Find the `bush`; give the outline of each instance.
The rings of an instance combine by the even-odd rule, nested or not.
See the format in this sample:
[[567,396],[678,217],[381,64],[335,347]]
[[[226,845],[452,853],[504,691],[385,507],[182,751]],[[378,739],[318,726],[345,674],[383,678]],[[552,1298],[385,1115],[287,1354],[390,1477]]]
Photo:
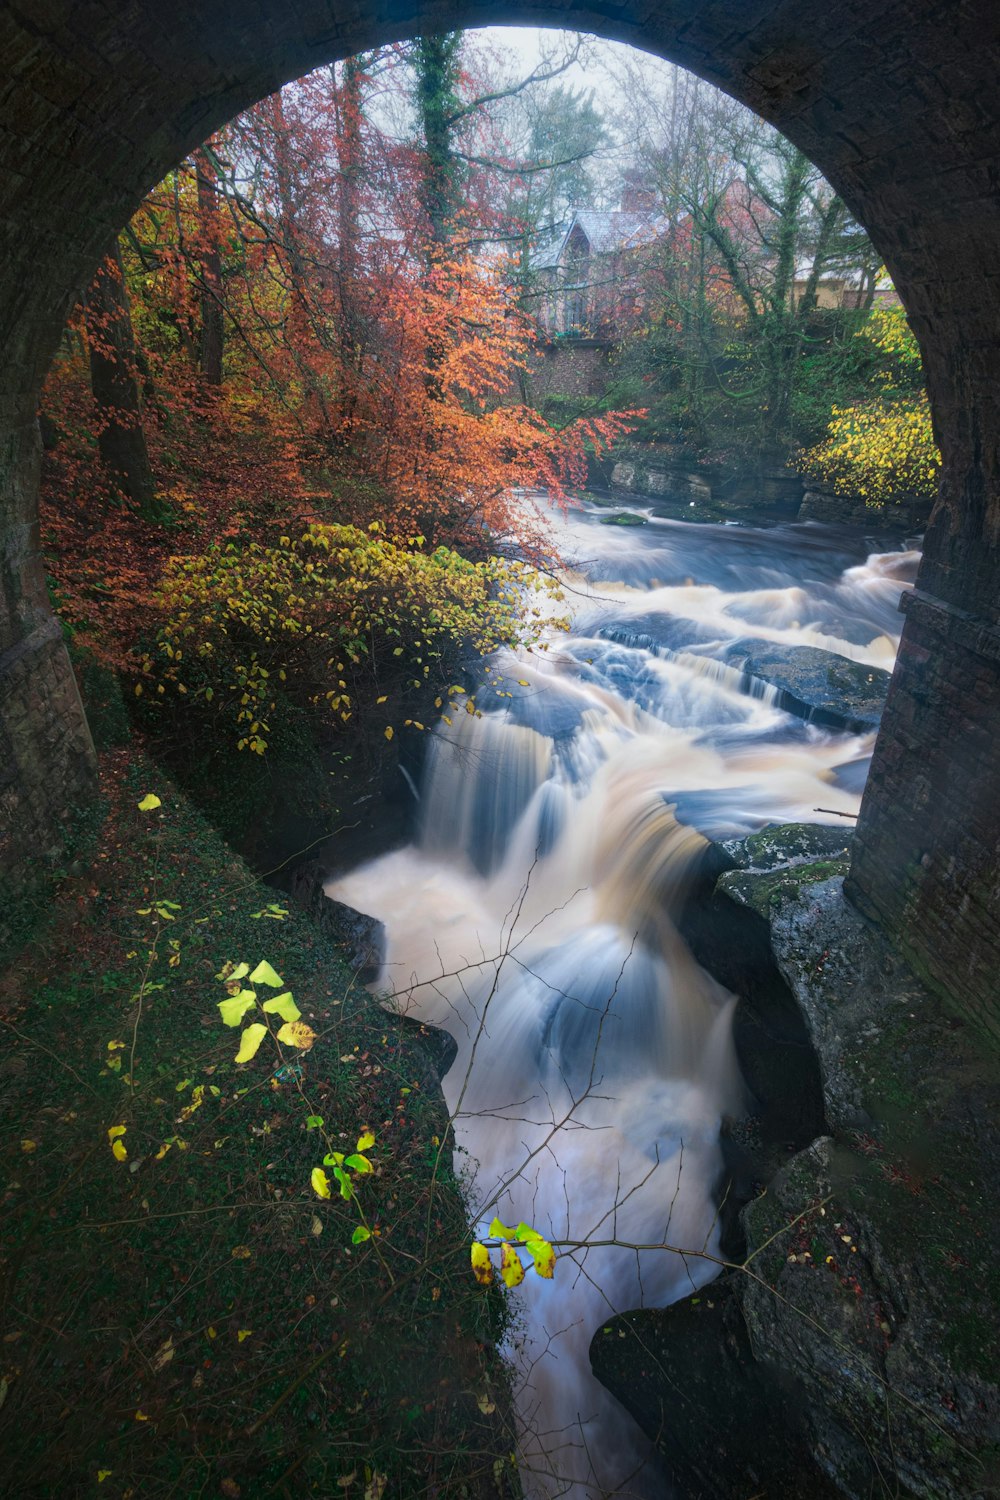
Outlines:
[[551,591],[549,583],[523,564],[495,558],[473,562],[442,546],[427,554],[422,537],[393,542],[375,522],[365,532],[353,526],[313,523],[297,538],[281,537],[277,545],[218,546],[202,556],[174,558],[168,566],[158,594],[161,622],[154,647],[143,655],[136,692],[208,709],[239,749],[263,755],[282,701],[314,710],[328,727],[346,724],[363,702],[383,703],[402,678],[418,690],[443,677],[450,659],[466,648],[485,653],[535,637],[541,612],[525,607],[529,591]]

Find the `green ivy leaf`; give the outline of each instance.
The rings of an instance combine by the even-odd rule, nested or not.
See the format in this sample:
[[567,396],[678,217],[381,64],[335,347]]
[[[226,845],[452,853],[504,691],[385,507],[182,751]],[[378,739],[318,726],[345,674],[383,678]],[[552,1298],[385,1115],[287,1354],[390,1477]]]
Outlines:
[[305,1121],[307,1130],[317,1129],[322,1128],[324,1121],[323,1117],[316,1115],[309,1115]]
[[371,1231],[365,1225],[358,1225],[353,1232],[352,1237],[352,1244],[356,1245],[365,1242],[371,1238]]
[[340,1186],[340,1194],[345,1201],[349,1201],[354,1196],[354,1189],[350,1178],[341,1166],[334,1167],[334,1175]]
[[348,1168],[361,1174],[371,1173],[373,1169],[371,1164],[365,1156],[358,1154],[353,1154],[345,1158],[344,1165]]

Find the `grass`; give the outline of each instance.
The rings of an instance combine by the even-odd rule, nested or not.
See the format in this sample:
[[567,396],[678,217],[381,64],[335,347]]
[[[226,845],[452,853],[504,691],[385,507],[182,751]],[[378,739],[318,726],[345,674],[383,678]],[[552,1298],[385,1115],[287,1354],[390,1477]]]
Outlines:
[[[434,1167],[447,1121],[437,1082],[436,1038],[390,1017],[357,985],[309,919],[292,911],[284,921],[257,916],[274,899],[162,775],[127,748],[104,757],[105,820],[81,874],[69,874],[0,978],[0,1159],[4,1176],[0,1322],[0,1490],[20,1496],[161,1497],[303,1495],[479,1496],[517,1494],[506,1370],[495,1351],[506,1317],[501,1293],[477,1288],[468,1267],[468,1231],[455,1177]],[[252,1063],[235,1065],[238,1032],[222,1026],[216,1004],[226,992],[216,977],[224,963],[263,958],[278,971],[318,1038],[309,1052],[283,1051],[268,1037]],[[315,1196],[309,1180],[327,1145],[350,1152],[362,1127],[374,1132],[373,1173],[356,1181],[372,1240],[352,1246],[356,1205]],[[128,1159],[116,1161],[106,1132],[122,1123]],[[163,802],[144,814],[136,804],[150,790]],[[323,1117],[323,1130],[306,1129],[309,1115]]]

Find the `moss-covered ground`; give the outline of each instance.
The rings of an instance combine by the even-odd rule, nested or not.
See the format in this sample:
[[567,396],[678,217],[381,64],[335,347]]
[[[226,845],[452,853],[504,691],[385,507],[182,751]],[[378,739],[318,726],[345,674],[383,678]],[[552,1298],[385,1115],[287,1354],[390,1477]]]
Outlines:
[[[505,1370],[494,1351],[505,1317],[499,1294],[478,1289],[468,1269],[468,1238],[435,1070],[436,1039],[391,1018],[357,985],[304,914],[262,915],[275,900],[152,764],[123,747],[104,757],[102,815],[50,902],[26,925],[0,976],[0,1152],[4,1232],[0,1278],[0,1491],[26,1497],[336,1496],[480,1496],[517,1493]],[[240,1033],[220,1022],[223,965],[266,959],[280,975],[317,1040],[304,1052],[266,1037],[253,1062],[234,1063]],[[317,1197],[309,1178],[327,1150],[352,1151],[363,1129],[373,1133],[372,1173],[356,1177],[357,1202]],[[352,1245],[361,1207],[372,1237]],[[162,804],[146,813],[136,805],[150,791]],[[117,1159],[108,1131],[123,1124]]]

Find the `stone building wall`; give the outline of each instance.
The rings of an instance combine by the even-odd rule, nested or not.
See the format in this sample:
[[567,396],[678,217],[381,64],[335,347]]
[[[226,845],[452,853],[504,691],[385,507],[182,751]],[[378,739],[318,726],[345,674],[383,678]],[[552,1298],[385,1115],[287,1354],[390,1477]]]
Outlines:
[[565,339],[541,345],[535,351],[528,374],[528,389],[533,400],[539,402],[552,395],[585,398],[602,396],[608,384],[608,347],[604,342],[586,339]]

